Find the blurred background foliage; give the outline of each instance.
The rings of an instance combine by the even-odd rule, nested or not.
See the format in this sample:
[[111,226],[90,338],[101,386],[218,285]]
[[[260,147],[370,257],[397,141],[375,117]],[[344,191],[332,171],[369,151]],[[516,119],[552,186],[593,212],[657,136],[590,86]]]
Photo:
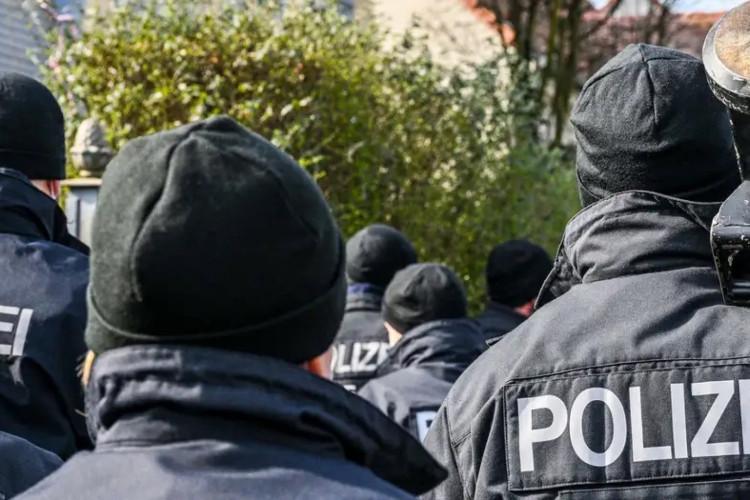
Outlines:
[[541,142],[537,135],[539,117],[538,82],[533,70],[508,52],[478,66],[448,69],[435,62],[419,38],[408,34],[400,44],[383,44],[385,35],[375,23],[356,23],[340,15],[335,8],[316,8],[307,3],[283,7],[265,2],[247,2],[241,7],[218,7],[208,0],[131,2],[108,17],[90,20],[80,35],[56,42],[43,69],[46,82],[57,95],[69,119],[69,142],[82,119],[92,115],[104,123],[115,151],[130,139],[217,114],[228,114],[284,149],[314,176],[331,204],[345,238],[369,223],[384,222],[401,229],[415,244],[423,261],[441,261],[453,267],[464,280],[475,312],[484,301],[484,262],[492,246],[508,238],[525,237],[555,251],[566,222],[578,207],[574,171],[564,152]]

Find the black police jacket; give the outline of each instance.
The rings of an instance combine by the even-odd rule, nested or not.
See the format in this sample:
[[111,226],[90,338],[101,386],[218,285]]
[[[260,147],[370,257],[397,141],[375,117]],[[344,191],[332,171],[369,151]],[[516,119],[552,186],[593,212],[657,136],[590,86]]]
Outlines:
[[62,465],[62,460],[53,453],[42,449],[21,438],[0,431],[0,499],[9,499],[28,489],[52,473]]
[[422,441],[437,411],[451,387],[461,374],[486,348],[484,337],[472,320],[444,320],[424,324],[407,332],[391,349],[387,359],[377,370],[377,377],[370,381],[359,391],[359,395],[367,400]]
[[483,313],[475,319],[483,333],[487,342],[492,343],[497,341],[503,336],[514,329],[522,323],[526,318],[508,306],[494,302],[490,302]]
[[584,209],[568,225],[553,270],[542,290],[538,312],[480,357],[455,384],[426,439],[426,445],[449,470],[449,479],[427,497],[436,499],[563,498],[741,498],[750,492],[750,310],[723,305],[710,248],[709,228],[719,204],[694,204],[641,191],[616,195]]
[[68,234],[66,220],[56,202],[32,186],[21,173],[0,168],[0,301],[0,430],[20,437],[65,459],[80,449],[90,447],[83,411],[83,394],[76,370],[86,351],[83,337],[86,320],[85,290],[88,282],[88,260],[86,247]]
[[182,346],[135,346],[105,352],[96,361],[87,393],[88,422],[97,443],[93,452],[80,452],[55,473],[20,498],[30,499],[81,500],[122,499],[159,500],[174,499],[269,499],[296,498],[325,499],[406,499],[430,489],[445,477],[445,472],[417,441],[364,401],[338,385],[282,361],[228,351]]
[[373,377],[376,369],[386,358],[389,346],[388,336],[381,313],[382,291],[370,285],[356,284],[349,287],[344,318],[334,345],[334,354],[332,364],[333,380],[353,391],[358,389]]

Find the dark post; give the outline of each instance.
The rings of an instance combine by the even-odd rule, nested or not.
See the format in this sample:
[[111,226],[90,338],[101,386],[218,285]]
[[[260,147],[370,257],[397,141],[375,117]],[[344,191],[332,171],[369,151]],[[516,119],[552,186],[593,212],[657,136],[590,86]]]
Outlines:
[[68,220],[69,232],[79,238],[85,243],[90,244],[90,231],[93,220],[102,175],[112,156],[112,151],[107,142],[105,132],[102,126],[95,119],[86,119],[82,123],[77,132],[71,152],[74,165],[78,171],[80,178],[69,180],[64,183],[68,190],[65,209]]

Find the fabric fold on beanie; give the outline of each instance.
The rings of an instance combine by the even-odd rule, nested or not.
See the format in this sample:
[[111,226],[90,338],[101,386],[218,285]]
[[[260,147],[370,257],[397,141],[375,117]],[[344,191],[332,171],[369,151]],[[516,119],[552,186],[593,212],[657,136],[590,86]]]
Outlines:
[[[275,337],[261,339],[256,343],[250,335],[260,335],[288,328],[292,330],[303,328],[306,324],[313,325],[318,324],[319,308],[326,307],[340,299],[344,274],[342,270],[336,277],[328,290],[297,309],[260,323],[223,331],[195,333],[183,335],[168,335],[169,344],[181,344],[199,346],[225,348],[230,350],[249,351],[255,354],[265,355],[283,359],[289,356],[289,350],[319,350],[313,346],[321,342],[313,336],[310,343],[304,337],[296,340],[300,345],[290,349],[290,339],[281,335]],[[87,305],[89,309],[89,322],[92,333],[97,329],[104,329],[107,335],[100,339],[93,337],[88,346],[96,353],[129,345],[156,344],[163,344],[166,337],[161,335],[130,331],[119,328],[103,318],[89,287],[87,295]],[[337,313],[336,308],[331,308],[334,323]],[[305,361],[313,358],[313,356],[303,357],[299,361]],[[343,246],[340,254],[344,256]],[[332,335],[329,344],[334,340]],[[314,344],[307,348],[308,343]]]

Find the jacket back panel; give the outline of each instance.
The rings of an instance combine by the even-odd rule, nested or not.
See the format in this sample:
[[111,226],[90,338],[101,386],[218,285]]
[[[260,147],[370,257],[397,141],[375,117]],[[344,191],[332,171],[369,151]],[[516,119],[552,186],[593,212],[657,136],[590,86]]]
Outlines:
[[[442,429],[450,428],[450,435],[430,436],[437,440],[450,439],[463,482],[457,491],[466,488],[475,499],[515,497],[548,498],[594,498],[615,495],[625,498],[667,497],[711,491],[721,492],[719,496],[746,490],[750,476],[750,342],[750,310],[724,306],[716,287],[716,275],[709,269],[691,269],[627,277],[576,286],[503,339],[475,362],[458,382],[445,414]],[[703,483],[727,477],[715,490]],[[479,379],[484,382],[466,387],[460,382]]]
[[333,379],[350,390],[355,391],[372,379],[379,364],[386,359],[389,347],[388,336],[380,310],[375,300],[363,301],[358,305],[350,298],[341,326],[334,345],[334,356],[332,361]]

